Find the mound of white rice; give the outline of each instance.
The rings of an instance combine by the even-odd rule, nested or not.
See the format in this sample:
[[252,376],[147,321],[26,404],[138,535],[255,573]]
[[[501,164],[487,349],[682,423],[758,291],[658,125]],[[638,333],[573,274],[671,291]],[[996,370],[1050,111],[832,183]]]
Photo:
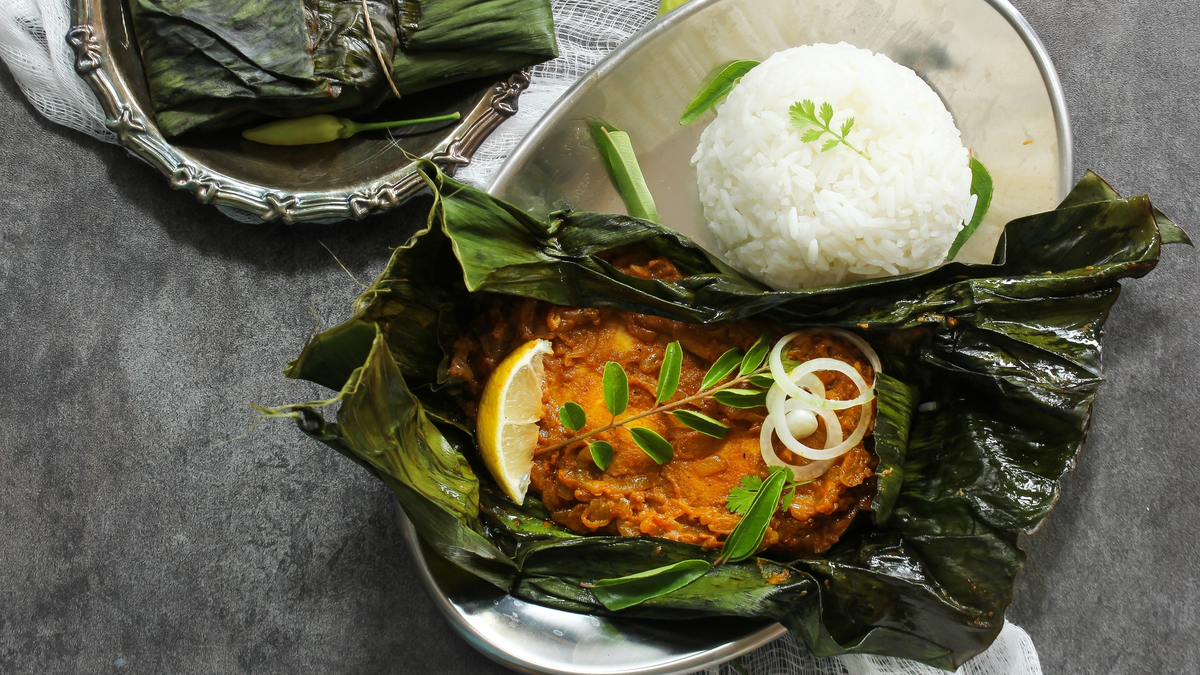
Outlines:
[[[716,120],[705,129],[692,163],[696,166],[700,196],[710,228],[730,263],[774,288],[797,289],[926,269],[941,263],[964,222],[970,220],[976,199],[970,194],[969,155],[951,116],[938,96],[917,74],[881,55],[843,43],[804,46],[778,52],[748,73],[719,108]],[[801,138],[805,131],[792,125],[788,108],[804,99],[831,104],[835,114],[830,127],[837,131],[848,117],[856,119],[846,141],[869,156],[869,160],[842,144],[824,153],[820,148],[832,135],[805,144]]]

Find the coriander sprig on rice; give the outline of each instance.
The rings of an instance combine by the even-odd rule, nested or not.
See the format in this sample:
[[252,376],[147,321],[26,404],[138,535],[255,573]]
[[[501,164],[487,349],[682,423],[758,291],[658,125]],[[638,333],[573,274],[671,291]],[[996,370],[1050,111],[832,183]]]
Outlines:
[[848,118],[841,126],[840,133],[833,130],[830,126],[834,113],[832,106],[827,102],[822,104],[818,115],[815,104],[812,100],[806,99],[792,105],[789,110],[792,123],[798,130],[813,126],[819,127],[815,129],[808,129],[803,135],[801,140],[806,143],[814,142],[827,133],[835,137],[828,140],[821,146],[821,152],[827,152],[841,143],[869,161],[871,157],[855,147],[847,141],[846,137],[855,123],[855,117]]

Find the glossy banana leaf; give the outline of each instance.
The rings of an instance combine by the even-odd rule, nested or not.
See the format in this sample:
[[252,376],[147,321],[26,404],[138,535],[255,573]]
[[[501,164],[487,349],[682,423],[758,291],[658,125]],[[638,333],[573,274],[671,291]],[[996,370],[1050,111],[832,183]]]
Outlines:
[[[386,96],[387,85],[380,64],[367,35],[361,0],[252,0],[236,3],[207,0],[132,0],[130,8],[158,125],[167,137],[224,128],[268,116],[301,116],[339,110],[372,109]],[[385,54],[392,55],[398,43],[394,0],[369,0],[368,5],[377,40]]]
[[394,62],[398,89],[402,95],[442,85],[483,77],[503,76],[554,57],[558,54],[552,13],[548,0],[402,0],[400,7],[400,24],[403,37],[403,48],[396,51]]
[[[535,498],[517,506],[502,496],[480,465],[470,432],[442,389],[452,384],[437,365],[472,313],[471,292],[490,291],[533,297],[565,305],[609,306],[696,322],[717,322],[757,315],[795,326],[844,326],[870,339],[885,361],[874,436],[879,490],[871,513],[861,515],[826,557],[788,562],[756,558],[721,566],[681,589],[618,612],[623,616],[674,619],[719,615],[779,620],[819,655],[855,652],[891,654],[951,669],[986,648],[999,632],[1024,555],[1016,545],[1018,533],[1036,531],[1058,496],[1058,484],[1083,444],[1091,402],[1101,382],[1100,333],[1123,278],[1142,276],[1155,267],[1163,241],[1187,242],[1187,236],[1142,197],[1123,199],[1090,172],[1058,209],[1010,222],[991,265],[952,263],[923,273],[798,292],[774,292],[740,275],[667,227],[618,215],[563,213],[546,222],[425,168],[436,198],[428,226],[396,253],[346,322],[315,337],[285,372],[343,391],[337,424],[301,406],[301,430],[343,452],[389,484],[422,536],[442,555],[520,598],[570,611],[609,613],[582,583],[636,573],[688,559],[715,560],[716,552],[658,539],[578,536],[551,523]],[[598,254],[629,245],[645,246],[671,259],[689,276],[677,283],[636,279],[613,269]]]
[[558,55],[550,0],[401,0],[401,24],[405,50],[411,53],[428,51],[467,50],[531,54],[550,59]]
[[129,6],[158,123],[167,135],[172,136],[199,127],[209,120],[217,124],[246,118],[245,102],[261,99],[302,98],[329,98],[332,94],[327,82],[316,80],[309,37],[308,13],[303,0],[255,0],[236,4],[215,0],[191,0],[185,4],[168,0],[131,0]]
[[478,78],[507,76],[529,66],[545,61],[548,57],[543,55],[515,52],[467,51],[434,51],[408,52],[402,49],[396,52],[393,64],[398,91],[404,96],[440,86]]
[[[314,53],[314,70],[316,77],[328,80],[337,94],[339,110],[358,109],[368,111],[378,106],[391,93],[383,67],[375,51],[364,17],[362,0],[320,0],[314,17],[319,28]],[[394,53],[400,43],[396,25],[397,13],[393,0],[368,0],[367,6],[370,11],[371,27],[381,52],[385,55]],[[286,108],[273,116],[301,116],[316,114],[305,109],[287,112]]]

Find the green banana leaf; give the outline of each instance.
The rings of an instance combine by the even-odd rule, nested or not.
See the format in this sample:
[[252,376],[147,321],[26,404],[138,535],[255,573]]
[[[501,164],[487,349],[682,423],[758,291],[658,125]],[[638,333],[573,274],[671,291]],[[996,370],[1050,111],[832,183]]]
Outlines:
[[[361,0],[320,0],[315,17],[319,27],[314,54],[314,70],[316,77],[327,79],[338,92],[337,99],[341,110],[359,109],[365,111],[375,109],[390,93],[390,88],[381,63],[375,52],[363,13]],[[372,30],[381,52],[385,55],[394,53],[400,43],[396,26],[397,12],[392,0],[369,0],[367,4],[369,10]],[[284,108],[279,112],[271,111],[274,116],[302,116],[313,114],[305,108],[291,112]]]
[[558,55],[552,11],[548,0],[402,0],[400,22],[404,38],[404,49],[409,52],[463,50],[533,54],[549,59]]
[[[209,0],[132,0],[130,8],[158,126],[167,137],[217,130],[268,116],[283,117],[301,116],[342,110],[369,111],[387,96],[388,84],[368,36],[360,0],[253,0],[239,4]],[[393,0],[369,0],[370,16],[377,40],[385,54],[392,55],[398,44],[396,7]]]
[[168,137],[211,124],[237,123],[247,118],[246,102],[255,100],[329,98],[333,95],[328,82],[316,80],[308,30],[308,14],[303,0],[259,0],[236,4],[214,0],[192,0],[186,4],[164,0],[131,0],[129,7],[158,124]]
[[[578,535],[553,524],[535,497],[516,505],[502,495],[481,465],[469,429],[445,393],[447,347],[473,314],[471,292],[501,292],[575,306],[608,306],[699,323],[756,316],[795,326],[843,326],[869,339],[884,360],[873,446],[879,458],[877,498],[826,556],[787,562],[758,558],[718,566],[690,585],[615,613],[624,616],[672,620],[717,615],[778,620],[819,655],[862,652],[895,655],[951,670],[986,648],[1000,631],[1024,554],[1017,546],[1017,533],[1037,530],[1058,497],[1059,482],[1083,444],[1092,399],[1102,382],[1100,334],[1123,278],[1140,277],[1155,268],[1163,241],[1191,243],[1146,197],[1122,198],[1090,172],[1058,209],[1009,222],[992,264],[949,263],[928,272],[795,292],[774,292],[742,276],[666,226],[618,215],[563,212],[544,222],[423,166],[436,199],[427,226],[395,254],[346,322],[314,337],[284,372],[342,391],[336,424],[311,406],[294,406],[302,431],[349,456],[389,485],[421,535],[439,554],[523,600],[576,612],[611,614],[583,584],[646,571],[688,559],[715,560],[717,552],[659,539]],[[676,283],[637,279],[612,268],[598,254],[633,244],[671,258],[687,277]]]
[[439,86],[485,77],[507,76],[524,68],[548,60],[544,55],[516,52],[469,51],[431,51],[409,52],[398,48],[393,63],[398,91],[404,96]]

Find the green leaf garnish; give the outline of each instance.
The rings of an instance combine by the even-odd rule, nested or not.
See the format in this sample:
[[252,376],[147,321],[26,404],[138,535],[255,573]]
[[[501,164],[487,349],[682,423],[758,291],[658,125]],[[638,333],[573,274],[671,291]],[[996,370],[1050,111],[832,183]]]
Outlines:
[[603,378],[603,391],[605,403],[608,410],[614,417],[623,413],[627,410],[629,392],[628,379],[624,370],[618,363],[610,361],[606,363]]
[[790,118],[793,126],[799,129],[805,129],[809,127],[818,127],[814,129],[807,129],[801,138],[802,142],[809,143],[817,140],[827,133],[834,136],[822,145],[821,152],[828,152],[841,143],[869,161],[870,156],[850,144],[846,137],[854,125],[854,117],[849,118],[842,124],[840,132],[835,131],[829,126],[834,114],[832,106],[827,102],[822,104],[818,113],[812,100],[805,99],[792,105],[789,109]]
[[820,129],[808,129],[801,137],[802,142],[809,143],[818,140],[825,132]]
[[592,125],[592,136],[605,163],[616,188],[626,206],[629,216],[661,223],[654,201],[639,165],[628,134],[602,122],[598,122]]
[[734,370],[738,368],[743,358],[743,354],[740,349],[734,348],[726,352],[720,357],[716,361],[704,377],[701,384],[701,389],[709,389],[718,384],[731,374]]
[[[755,496],[748,506],[741,520],[726,539],[719,562],[737,562],[753,555],[761,544],[773,515],[778,509],[780,499],[791,471],[773,470],[768,477],[755,492]],[[742,489],[750,490],[743,485]]]
[[990,207],[993,195],[994,184],[990,174],[982,163],[975,158],[970,157],[970,166],[972,173],[972,181],[970,192],[978,197],[971,221],[963,227],[954,240],[947,255],[947,261],[952,261],[960,251],[962,247],[977,230]]
[[789,483],[790,487],[787,488],[788,491],[783,495],[781,506],[781,511],[786,511],[790,508],[795,496],[797,484],[793,483]]
[[674,341],[667,346],[662,360],[656,394],[657,403],[664,403],[671,399],[677,390],[682,366],[682,347],[678,341]]
[[774,377],[768,373],[762,373],[753,375],[748,378],[748,382],[753,386],[768,389],[774,384]]
[[748,60],[737,60],[725,65],[685,109],[680,119],[680,125],[687,125],[694,121],[726,97],[742,77],[760,63],[758,61]]
[[743,376],[749,374],[758,369],[766,357],[772,345],[768,338],[768,336],[764,334],[756,341],[746,353],[740,365],[739,374]]
[[583,408],[579,404],[569,401],[562,406],[559,410],[559,417],[564,426],[571,431],[576,432],[582,429],[586,426],[586,414]]
[[766,406],[766,396],[767,392],[757,390],[735,389],[727,389],[714,393],[713,398],[722,404],[734,408],[747,409]]
[[692,559],[639,573],[616,578],[598,580],[588,586],[593,594],[610,612],[630,607],[677,590],[691,583],[709,571],[711,564],[706,561]]
[[658,464],[661,465],[673,458],[674,449],[671,444],[655,431],[644,427],[634,427],[629,430],[635,443]]
[[761,488],[763,483],[762,479],[756,475],[747,475],[742,478],[741,485],[733,488],[728,496],[726,505],[728,510],[736,514],[745,515],[748,511]]
[[611,444],[605,441],[596,441],[589,444],[589,452],[595,465],[602,470],[606,470],[613,460],[614,454],[613,448]]
[[729,431],[730,426],[701,413],[690,409],[678,409],[673,412],[673,416],[681,423],[688,427],[706,435],[716,438],[724,438]]

